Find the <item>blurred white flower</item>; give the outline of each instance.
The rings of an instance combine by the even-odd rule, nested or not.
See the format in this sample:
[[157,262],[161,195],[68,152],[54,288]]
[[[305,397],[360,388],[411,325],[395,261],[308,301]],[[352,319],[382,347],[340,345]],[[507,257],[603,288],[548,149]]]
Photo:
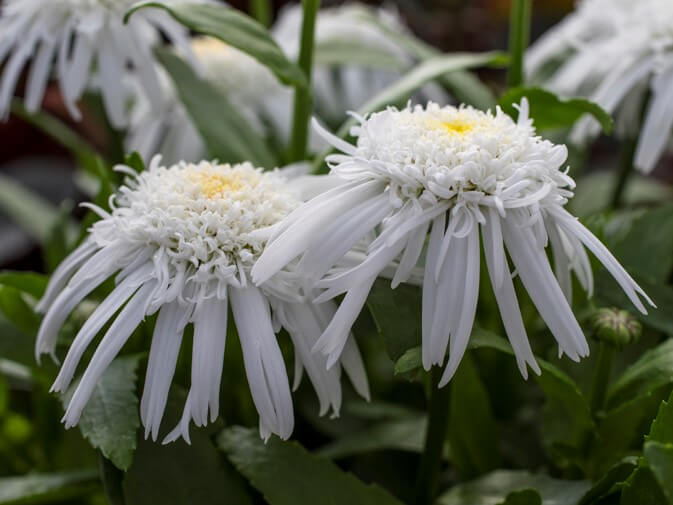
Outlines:
[[[575,183],[562,169],[568,149],[537,137],[528,113],[528,102],[522,101],[518,123],[498,109],[495,115],[467,107],[439,106],[435,104],[382,111],[363,119],[350,133],[358,139],[354,146],[323,131],[324,136],[343,153],[327,157],[332,173],[348,181],[302,205],[279,224],[252,272],[253,281],[262,284],[298,256],[297,273],[313,280],[316,288],[325,290],[314,300],[319,303],[346,293],[338,311],[315,346],[329,357],[328,364],[335,363],[347,342],[350,328],[363,306],[376,277],[391,260],[400,258],[392,286],[405,281],[421,256],[429,230],[423,287],[422,354],[424,368],[443,364],[448,349],[448,361],[441,383],[445,385],[454,373],[466,349],[474,321],[480,282],[480,230],[489,274],[501,316],[522,374],[527,377],[526,363],[539,374],[519,310],[505,247],[521,280],[558,343],[560,351],[576,361],[589,353],[587,342],[569,304],[572,270],[590,295],[592,291],[592,273],[585,247],[594,253],[641,312],[646,310],[637,294],[649,299],[597,238],[564,209]],[[369,245],[365,258],[347,267],[329,271],[356,243],[369,236]],[[557,277],[549,265],[546,248],[551,245]]]
[[36,344],[36,355],[48,353],[55,357],[58,330],[76,305],[114,274],[117,287],[99,305],[75,337],[52,389],[63,393],[68,387],[84,352],[107,322],[111,321],[67,407],[64,422],[68,428],[76,424],[99,379],[144,317],[158,312],[140,409],[146,436],[157,437],[186,324],[194,323],[191,384],[181,423],[165,438],[166,443],[181,436],[188,441],[190,420],[200,427],[217,418],[226,331],[228,306],[232,310],[243,353],[245,369],[253,400],[260,416],[260,434],[267,439],[272,432],[285,439],[291,435],[294,421],[292,402],[284,361],[275,334],[283,325],[289,332],[295,349],[295,382],[305,367],[319,399],[321,415],[331,409],[338,416],[341,400],[341,365],[359,393],[368,398],[368,384],[358,347],[353,343],[344,353],[340,365],[328,371],[325,358],[309,352],[334,312],[336,305],[305,302],[295,269],[289,266],[257,288],[248,281],[250,269],[264,248],[270,228],[299,205],[302,194],[314,194],[332,178],[305,177],[288,181],[281,172],[263,172],[248,163],[232,166],[207,163],[161,166],[157,155],[148,170],[138,174],[126,166],[117,167],[130,177],[111,203],[112,213],[90,206],[103,218],[94,224],[87,239],[62,263],[53,276],[37,309],[45,313]]
[[[580,2],[575,11],[541,37],[529,50],[526,57],[527,72],[531,77],[541,76],[545,86],[560,94],[586,96],[617,116],[618,133],[625,137],[639,137],[634,163],[639,170],[649,174],[670,144],[673,125],[673,3],[668,0],[585,0]],[[579,143],[599,133],[600,128],[596,120],[586,117],[578,124],[572,134],[572,140]],[[647,94],[650,96],[642,125],[641,114]],[[556,67],[551,76],[545,67]]]
[[[268,68],[249,55],[214,38],[208,37],[197,37],[191,40],[191,47],[205,78],[222,92],[228,100],[259,134],[268,137],[276,137],[283,142],[288,141],[292,118],[293,94],[292,89],[281,84]],[[199,133],[180,100],[170,78],[162,72],[161,89],[165,97],[166,106],[160,114],[140,92],[133,107],[131,124],[125,147],[130,151],[138,151],[145,160],[153,154],[160,151],[166,162],[171,163],[183,160],[190,161],[201,159],[207,153]]]
[[188,32],[165,12],[155,9],[143,10],[132,17],[127,25],[121,17],[136,0],[5,0],[0,19],[0,63],[4,62],[0,83],[0,118],[6,118],[9,112],[10,101],[25,65],[32,59],[26,85],[25,103],[29,112],[39,109],[53,66],[67,109],[74,119],[81,120],[81,114],[76,103],[94,80],[100,89],[107,114],[112,125],[119,128],[127,125],[128,89],[123,82],[128,66],[132,67],[134,74],[152,104],[158,107],[161,96],[153,48],[160,43],[162,33],[184,52],[188,52]]

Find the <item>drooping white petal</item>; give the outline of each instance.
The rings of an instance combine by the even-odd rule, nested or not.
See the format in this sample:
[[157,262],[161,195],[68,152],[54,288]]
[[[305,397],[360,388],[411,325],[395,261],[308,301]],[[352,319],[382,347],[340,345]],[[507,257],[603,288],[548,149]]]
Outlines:
[[433,323],[435,318],[435,308],[437,301],[437,284],[435,276],[436,267],[440,249],[444,235],[446,226],[446,215],[443,213],[434,220],[432,226],[426,258],[425,271],[423,286],[422,325],[422,361],[425,370],[429,370],[432,366],[433,360],[431,339]]

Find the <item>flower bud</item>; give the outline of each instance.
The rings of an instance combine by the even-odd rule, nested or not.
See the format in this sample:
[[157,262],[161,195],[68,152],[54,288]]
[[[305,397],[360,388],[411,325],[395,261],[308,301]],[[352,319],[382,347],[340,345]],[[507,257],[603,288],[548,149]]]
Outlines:
[[642,331],[642,325],[628,311],[615,308],[602,308],[598,309],[592,320],[592,324],[594,332],[594,337],[598,340],[606,343],[620,349],[627,345],[635,342],[640,338]]

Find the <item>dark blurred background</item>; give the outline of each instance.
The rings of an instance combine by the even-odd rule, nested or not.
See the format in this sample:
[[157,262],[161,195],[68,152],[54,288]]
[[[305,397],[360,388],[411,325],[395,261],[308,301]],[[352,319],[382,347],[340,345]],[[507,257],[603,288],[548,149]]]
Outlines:
[[[374,5],[394,6],[413,32],[422,39],[446,51],[482,51],[506,48],[508,15],[511,0],[398,0],[383,2],[365,2]],[[73,206],[84,198],[70,176],[75,166],[68,152],[40,131],[15,116],[11,116],[7,122],[0,124],[0,172],[25,185],[56,206],[61,206],[64,200]],[[3,216],[0,212],[0,268],[41,270],[43,262],[35,241],[27,233]],[[81,123],[74,123],[68,116],[62,103],[57,86],[52,85],[45,96],[43,109],[67,123],[97,147],[104,149],[114,133],[101,128],[98,121],[85,117]],[[572,9],[572,0],[546,0],[534,3],[533,39]],[[505,73],[496,72],[487,76],[496,86]],[[231,4],[243,10],[247,8],[247,0],[231,0]],[[277,0],[273,3],[276,11],[289,2]],[[322,2],[325,7],[344,3],[330,0]]]

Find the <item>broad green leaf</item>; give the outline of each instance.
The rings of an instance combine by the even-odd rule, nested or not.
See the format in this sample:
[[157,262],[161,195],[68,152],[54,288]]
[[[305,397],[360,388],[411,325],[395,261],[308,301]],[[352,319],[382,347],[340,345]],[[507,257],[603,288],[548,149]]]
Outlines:
[[410,372],[419,368],[422,362],[422,349],[420,345],[409,349],[400,356],[395,363],[394,368],[395,374],[404,374]]
[[[415,67],[398,80],[374,96],[358,110],[358,115],[364,116],[372,112],[379,111],[390,105],[398,105],[407,100],[412,93],[428,82],[447,74],[461,70],[484,66],[494,66],[501,65],[505,58],[504,54],[499,52],[490,52],[488,53],[457,53],[433,57],[424,61]],[[358,121],[351,117],[340,128],[336,135],[343,138],[347,136],[350,130]],[[322,168],[323,160],[331,151],[331,148],[322,153],[313,164],[315,168]]]
[[621,376],[613,383],[608,392],[608,406],[615,406],[638,396],[642,396],[648,392],[673,382],[673,338],[644,353],[637,361],[627,368]]
[[58,217],[58,211],[54,206],[32,191],[21,184],[6,176],[0,174],[0,210],[8,216],[40,243],[46,242]]
[[663,494],[666,498],[668,505],[673,505],[673,444],[665,444],[653,441],[649,441],[644,444],[643,453],[649,467],[660,487]]
[[590,490],[583,496],[578,505],[588,505],[597,502],[603,498],[612,494],[620,490],[624,483],[637,467],[638,463],[637,458],[632,456],[623,459],[607,471],[599,480],[595,482]]
[[451,459],[458,473],[465,479],[481,475],[498,467],[500,463],[500,456],[498,450],[497,425],[492,412],[488,393],[483,384],[470,354],[466,354],[451,382],[449,426],[448,438],[451,449]]
[[665,505],[667,501],[652,471],[646,467],[639,467],[632,475],[624,485],[621,496],[620,505]]
[[370,293],[367,301],[367,305],[376,325],[379,334],[384,340],[388,354],[395,363],[401,356],[411,348],[420,344],[421,340],[420,314],[421,310],[421,293],[418,287],[401,283],[395,291],[390,289],[389,281],[378,279]]
[[673,392],[667,401],[662,401],[656,417],[652,423],[648,437],[647,436],[648,441],[653,441],[668,444],[673,444]]
[[223,162],[230,163],[249,161],[259,167],[270,169],[276,167],[276,160],[259,134],[253,129],[220,91],[206,81],[198,78],[187,64],[180,58],[169,52],[159,51],[159,59],[173,80],[181,100],[204,140],[209,154]]
[[15,271],[2,271],[0,274],[0,285],[11,287],[28,294],[37,299],[41,298],[47,285],[48,279],[45,275],[31,272]]
[[[138,412],[138,400],[135,386],[140,356],[125,356],[114,360],[97,383],[89,401],[83,412],[78,425],[84,437],[120,470],[127,470],[131,465],[136,447],[136,435],[140,422]],[[64,396],[64,405],[69,401],[80,381],[76,381]]]
[[330,461],[313,455],[295,442],[284,442],[273,436],[266,444],[260,439],[257,430],[234,427],[225,430],[218,438],[219,446],[226,452],[228,457],[236,467],[264,497],[270,505],[289,505],[306,504],[339,505],[346,503],[350,505],[402,505],[398,500],[379,487],[365,484],[352,475],[344,472]]
[[81,470],[67,472],[47,474],[31,474],[20,477],[10,477],[0,478],[0,505],[33,505],[59,502],[64,503],[87,495],[98,488],[99,484],[97,471]]
[[542,498],[536,490],[532,489],[523,489],[525,490],[514,491],[509,493],[506,498],[500,505],[542,505]]
[[12,287],[0,285],[0,309],[9,321],[10,321],[27,336],[32,336],[36,335],[40,325],[41,318],[33,310],[23,298],[22,294],[19,290]]
[[265,27],[239,10],[226,6],[213,3],[177,2],[171,2],[169,6],[160,2],[149,1],[136,4],[126,14],[125,21],[137,10],[145,8],[160,8],[165,10],[179,22],[195,32],[215,37],[230,45],[248,54],[270,69],[277,77],[283,83],[295,86],[305,87],[307,83],[306,77],[300,68],[294,63],[290,62]]
[[518,87],[508,91],[500,100],[499,104],[505,112],[514,118],[518,118],[518,112],[514,106],[519,104],[524,97],[528,99],[530,106],[530,116],[534,121],[535,127],[539,130],[569,128],[585,114],[590,114],[600,123],[604,132],[609,133],[613,130],[614,123],[611,116],[597,104],[583,98],[576,98],[568,99],[562,98],[551,92],[537,87]]
[[388,51],[350,39],[339,37],[317,42],[315,48],[315,65],[333,66],[344,65],[402,71],[406,70],[410,65],[397,56]]
[[332,459],[339,459],[369,452],[384,450],[399,450],[419,453],[423,451],[425,434],[427,429],[427,419],[423,416],[417,418],[382,422],[364,430],[347,435],[319,449],[316,455]]
[[[145,440],[140,437],[133,463],[125,476],[123,485],[126,505],[253,505],[244,480],[219,452],[211,438],[212,430],[191,427],[191,446],[180,440],[163,446],[160,441]],[[169,397],[161,432],[165,434],[179,423],[186,396],[183,391],[172,391]]]
[[503,503],[510,493],[527,490],[536,490],[542,500],[542,505],[576,505],[582,497],[591,487],[590,481],[580,480],[558,480],[543,474],[534,474],[524,471],[515,471],[499,470],[474,481],[457,485],[439,498],[437,504],[442,505],[497,505]]

